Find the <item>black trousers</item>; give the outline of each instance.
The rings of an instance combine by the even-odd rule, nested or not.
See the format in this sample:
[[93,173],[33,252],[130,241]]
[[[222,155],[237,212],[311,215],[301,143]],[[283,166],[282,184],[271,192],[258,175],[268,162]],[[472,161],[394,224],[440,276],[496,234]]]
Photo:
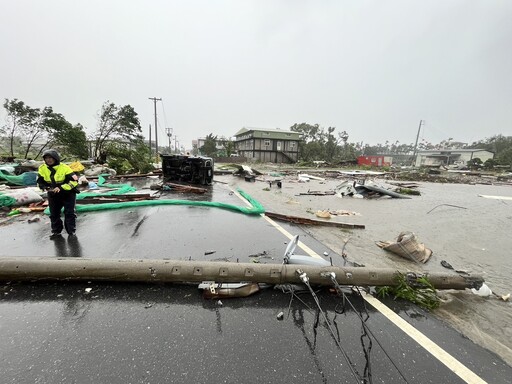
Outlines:
[[[48,198],[50,213],[51,227],[52,233],[61,233],[64,227],[68,234],[76,231],[76,215],[75,211],[76,195],[73,191],[69,192],[62,191],[58,193],[48,193]],[[64,207],[64,225],[61,219],[61,211]]]

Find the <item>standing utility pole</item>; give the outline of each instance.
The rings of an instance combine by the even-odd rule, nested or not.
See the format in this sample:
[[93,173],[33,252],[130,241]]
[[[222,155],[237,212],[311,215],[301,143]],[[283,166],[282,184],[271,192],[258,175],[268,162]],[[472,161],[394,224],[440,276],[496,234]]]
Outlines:
[[155,147],[156,145],[155,154],[156,161],[158,164],[158,141],[157,122],[157,116],[156,103],[157,101],[161,101],[163,99],[154,97],[148,99],[153,100],[154,104],[154,108],[155,124]]
[[420,133],[421,126],[424,124],[424,120],[420,120],[420,121],[417,134],[416,140],[414,148],[413,157],[414,164],[416,163],[417,149],[418,141]]
[[152,157],[152,145],[151,124],[149,124],[149,147],[150,157]]
[[168,137],[168,149],[170,155],[171,153],[171,139],[173,131],[173,129],[169,127],[166,128],[166,132]]

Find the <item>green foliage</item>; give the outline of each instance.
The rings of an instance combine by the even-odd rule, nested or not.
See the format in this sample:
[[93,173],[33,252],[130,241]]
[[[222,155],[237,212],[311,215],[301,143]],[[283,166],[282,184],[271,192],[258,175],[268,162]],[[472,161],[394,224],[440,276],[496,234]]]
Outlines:
[[435,288],[430,282],[426,276],[419,277],[412,281],[406,276],[398,272],[396,276],[397,286],[389,286],[379,287],[377,290],[377,295],[382,298],[393,296],[394,300],[398,298],[407,300],[425,309],[430,310],[438,308],[440,304],[440,301]]
[[396,192],[404,195],[415,195],[419,196],[421,195],[420,191],[414,189],[401,187],[403,188],[398,188],[397,187]]
[[512,136],[495,135],[489,138],[482,140],[477,141],[466,147],[474,149],[477,148],[493,152],[495,155],[499,155],[503,151],[508,149],[512,147]]
[[211,133],[206,136],[204,145],[198,149],[202,152],[201,153],[209,157],[213,157],[216,155],[217,151],[217,136],[215,136]]
[[232,140],[226,139],[222,139],[222,145],[224,149],[225,153],[226,156],[228,157],[235,152],[235,144]]
[[151,153],[141,137],[137,137],[129,143],[115,142],[111,142],[106,145],[105,150],[108,155],[107,158],[109,166],[114,169],[115,169],[118,174],[143,173],[142,174],[152,171],[154,168],[152,164]]
[[512,146],[508,148],[503,150],[499,153],[499,154],[496,159],[497,163],[501,165],[507,165],[511,167],[512,167]]
[[87,149],[85,135],[81,126],[74,127],[66,120],[62,114],[57,113],[50,107],[46,107],[42,109],[37,108],[33,108],[16,99],[12,100],[6,99],[3,105],[7,112],[7,125],[3,127],[2,133],[7,136],[10,155],[14,157],[17,154],[26,158],[31,157],[38,158],[45,149],[52,146],[56,146],[64,153],[69,153],[78,157],[87,157]]
[[493,159],[488,159],[484,162],[483,167],[486,169],[492,169],[497,165],[498,165],[497,161]]
[[103,151],[107,141],[118,139],[121,139],[126,142],[136,139],[142,132],[138,115],[130,105],[121,106],[117,106],[113,103],[108,101],[103,104],[98,117],[98,127],[95,133],[95,151],[94,155],[97,159]]
[[82,159],[88,158],[88,152],[86,135],[84,129],[80,123],[74,126],[70,123],[60,114],[53,114],[47,118],[47,126],[51,128],[53,136],[54,142],[66,155]]
[[471,169],[476,169],[482,166],[483,163],[481,159],[479,158],[473,158],[467,162],[467,166]]
[[[22,101],[15,99],[11,100],[5,99],[3,106],[7,113],[6,124],[2,129],[2,133],[8,137],[9,152],[10,156],[14,157],[16,153],[23,154],[26,159],[33,143],[45,135],[44,125],[42,125],[45,115],[52,108],[46,108],[42,111],[37,108],[33,108],[27,105]],[[15,146],[17,140],[20,144],[19,148]]]
[[[405,155],[409,154],[412,155],[414,151],[414,144],[401,144],[398,140],[393,143],[387,141],[383,144],[378,144],[373,146],[366,144],[364,147],[360,148],[361,154],[368,155],[377,155],[396,154]],[[419,146],[420,149],[434,149],[425,143],[420,143]]]

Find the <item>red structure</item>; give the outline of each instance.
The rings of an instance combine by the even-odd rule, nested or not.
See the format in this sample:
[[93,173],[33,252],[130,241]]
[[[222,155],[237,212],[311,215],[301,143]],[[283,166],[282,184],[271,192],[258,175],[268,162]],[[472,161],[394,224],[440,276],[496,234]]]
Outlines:
[[375,155],[371,155],[369,156],[359,156],[357,160],[358,161],[358,165],[365,165],[379,167],[386,166],[390,166],[392,163],[392,157],[390,156]]

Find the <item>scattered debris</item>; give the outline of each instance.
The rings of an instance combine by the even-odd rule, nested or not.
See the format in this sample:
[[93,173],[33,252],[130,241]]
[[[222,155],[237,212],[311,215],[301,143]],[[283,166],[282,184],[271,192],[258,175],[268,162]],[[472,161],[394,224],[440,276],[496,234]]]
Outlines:
[[301,181],[306,182],[312,180],[325,181],[325,178],[314,176],[309,174],[299,173],[298,174],[298,180]]
[[346,196],[370,198],[378,198],[384,196],[389,196],[393,198],[401,198],[410,199],[410,197],[372,184],[364,183],[366,182],[360,183],[356,181],[345,181],[339,185],[335,189],[335,193],[339,198]]
[[507,200],[512,200],[512,196],[500,196],[484,195],[480,195],[479,193],[478,197],[481,197],[490,199]]
[[416,183],[402,182],[389,182],[389,184],[397,186],[403,188],[410,189],[414,189],[419,187],[420,185]]
[[255,257],[268,256],[268,255],[267,251],[262,251],[264,252],[261,252],[254,254],[249,255],[248,257],[253,258]]
[[398,255],[406,259],[417,262],[426,263],[432,254],[432,250],[425,247],[423,243],[418,242],[415,234],[411,232],[401,232],[398,236],[396,242],[388,241],[379,241],[375,243],[383,249]]
[[447,206],[463,209],[468,209],[465,207],[449,204],[441,204],[434,207],[434,208],[427,212],[428,215],[430,213],[434,210],[439,207],[443,206]]
[[283,320],[284,316],[284,312],[282,311],[278,313],[276,317],[278,321],[279,320]]
[[315,257],[303,255],[295,255],[294,252],[298,244],[299,239],[299,235],[295,235],[286,248],[283,260],[283,264],[293,264],[315,266],[331,266],[331,263],[319,257]]
[[478,289],[473,288],[471,289],[472,293],[473,293],[479,296],[485,297],[489,296],[493,294],[492,290],[484,283],[482,283],[481,287]]
[[398,193],[404,195],[414,195],[419,196],[421,195],[420,191],[414,189],[401,187],[394,190]]
[[319,196],[328,196],[335,195],[335,192],[333,191],[324,191],[326,192],[318,191],[309,191],[306,193],[300,193],[297,195],[302,195]]
[[315,212],[315,214],[316,216],[321,218],[330,219],[331,217],[331,215],[328,210],[319,210]]
[[27,219],[28,223],[32,223],[40,221],[41,217],[38,215],[37,215],[33,217],[28,219],[28,221]]
[[332,211],[334,210],[329,210],[329,213],[334,216],[360,216],[360,213],[355,212],[351,211],[343,210],[338,210]]
[[94,196],[88,196],[78,201],[78,204],[97,204],[112,203],[116,203],[130,201],[137,201],[150,200],[155,198],[149,194],[140,194],[127,194],[123,195],[101,196],[96,197]]
[[265,216],[278,220],[303,225],[312,225],[329,226],[343,228],[353,228],[364,229],[366,225],[356,224],[342,223],[330,221],[323,221],[300,217],[286,215],[270,212],[265,212]]
[[[207,299],[229,298],[240,297],[246,297],[252,295],[260,290],[258,283],[248,283],[244,282],[240,283],[217,283],[213,281],[204,281],[198,285],[198,289],[203,290],[203,297]],[[222,303],[219,299],[216,303],[222,307]]]
[[195,187],[193,186],[174,183],[167,182],[160,185],[156,185],[155,189],[160,189],[164,191],[180,192],[184,193],[188,193],[203,194],[207,192],[206,188]]

